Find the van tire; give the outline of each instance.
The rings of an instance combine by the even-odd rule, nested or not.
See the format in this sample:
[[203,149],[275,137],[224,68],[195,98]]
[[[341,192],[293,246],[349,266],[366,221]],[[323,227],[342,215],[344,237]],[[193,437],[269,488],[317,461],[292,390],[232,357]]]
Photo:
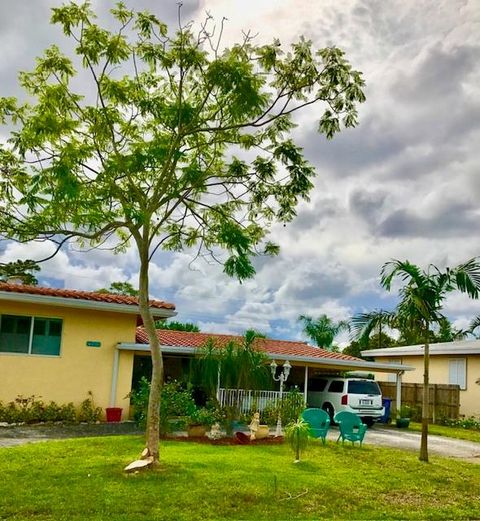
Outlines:
[[322,407],[322,409],[328,413],[330,418],[330,421],[333,426],[334,423],[334,418],[335,412],[333,406],[329,403],[324,403]]
[[365,417],[363,418],[362,419],[363,423],[365,423],[369,428],[373,426],[375,423],[375,419],[371,417]]

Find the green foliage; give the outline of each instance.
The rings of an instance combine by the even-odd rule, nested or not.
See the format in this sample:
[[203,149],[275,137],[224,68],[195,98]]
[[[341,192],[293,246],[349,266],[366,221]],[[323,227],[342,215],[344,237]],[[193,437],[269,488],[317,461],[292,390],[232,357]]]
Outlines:
[[335,337],[341,332],[350,330],[350,326],[348,322],[344,321],[335,322],[330,319],[327,315],[323,314],[316,319],[306,315],[300,315],[298,319],[303,325],[303,331],[314,343],[316,345],[325,349],[333,350],[333,342]]
[[[330,139],[342,127],[354,127],[357,123],[357,105],[365,100],[362,75],[352,68],[339,48],[313,49],[312,42],[301,38],[286,53],[277,41],[270,45],[256,46],[248,34],[238,45],[211,53],[213,20],[209,17],[197,30],[189,23],[173,33],[151,13],[118,7],[110,10],[115,21],[101,28],[89,3],[71,3],[52,9],[52,23],[60,27],[73,45],[71,58],[54,44],[37,60],[35,70],[19,74],[29,102],[22,104],[13,98],[0,98],[0,122],[17,124],[9,142],[0,147],[0,168],[9,174],[1,185],[3,206],[0,225],[3,235],[28,240],[51,237],[52,233],[97,245],[113,234],[119,235],[118,251],[122,251],[131,237],[139,249],[158,237],[163,248],[175,250],[200,244],[208,252],[217,247],[226,250],[225,272],[242,280],[255,274],[250,258],[258,253],[277,254],[278,247],[264,240],[271,221],[291,221],[298,201],[309,197],[314,170],[288,135],[294,126],[292,114],[303,107],[318,111],[320,132]],[[246,161],[231,154],[236,145],[254,152],[252,161]],[[23,161],[27,157],[35,157],[36,161]]]
[[297,419],[297,420],[288,424],[285,429],[285,439],[290,445],[295,454],[296,462],[300,461],[300,456],[302,451],[308,446],[310,430],[309,424],[302,419]]
[[20,260],[19,260],[3,264],[0,264],[0,281],[6,281],[10,278],[17,278],[21,280],[23,284],[36,286],[38,283],[38,279],[34,276],[32,272],[40,272],[40,267],[34,260]]
[[220,346],[213,338],[209,339],[200,351],[193,368],[193,381],[204,389],[212,399],[215,395],[218,383],[218,374],[220,370],[221,386],[227,389],[247,389],[252,390],[264,388],[272,384],[267,364],[269,360],[265,352],[259,349],[259,345],[265,336],[253,330],[246,330],[242,342],[232,341]]
[[196,408],[189,416],[188,420],[188,424],[192,426],[195,425],[202,425],[208,427],[212,426],[217,420],[217,415],[214,410],[209,409],[205,407],[200,408]]
[[186,323],[175,321],[156,321],[154,326],[158,329],[161,329],[178,331],[193,332],[200,332],[200,328],[195,324],[187,322]]
[[13,423],[25,423],[29,424],[49,422],[55,422],[74,423],[78,421],[97,422],[103,410],[98,409],[98,416],[89,415],[89,418],[81,419],[83,404],[91,399],[87,399],[77,411],[73,403],[62,404],[60,405],[52,401],[48,403],[43,402],[39,397],[34,395],[26,397],[20,395],[13,401],[6,404],[0,403],[0,422]]
[[412,412],[411,407],[407,405],[402,405],[400,408],[400,409],[397,414],[398,417],[403,418],[411,418]]
[[478,418],[471,416],[473,417],[455,419],[443,418],[440,423],[447,426],[470,430],[480,430],[480,421]]
[[[193,399],[191,388],[184,388],[181,383],[174,381],[165,384],[162,388],[161,394],[160,417],[160,430],[162,434],[168,433],[171,427],[170,420],[175,417],[190,417],[198,410]],[[145,427],[147,419],[150,388],[150,383],[144,376],[140,381],[138,389],[130,393],[131,398],[131,402],[134,407],[134,418],[138,425]]]
[[127,282],[112,282],[109,288],[102,288],[96,291],[98,293],[105,293],[121,295],[125,296],[129,296],[138,297],[139,291],[134,288],[133,285]]
[[90,390],[88,393],[89,396],[81,403],[77,416],[78,421],[83,422],[90,423],[94,423],[99,422],[101,418],[103,413],[102,408],[96,406],[93,399],[93,395]]
[[276,403],[272,401],[271,403],[266,406],[261,414],[262,420],[265,423],[271,426],[276,425],[279,413],[283,424],[285,425],[297,421],[301,413],[305,408],[305,403],[303,394],[294,389],[286,393],[284,393],[282,401]]

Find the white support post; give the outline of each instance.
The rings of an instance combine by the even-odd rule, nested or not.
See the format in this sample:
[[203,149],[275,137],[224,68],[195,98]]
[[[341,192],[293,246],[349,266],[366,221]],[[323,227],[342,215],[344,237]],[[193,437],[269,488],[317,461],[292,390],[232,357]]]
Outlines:
[[402,377],[403,371],[400,371],[396,373],[396,408],[397,416],[398,416],[401,406],[401,389]]
[[110,396],[110,407],[115,407],[116,403],[117,383],[118,379],[119,365],[119,349],[115,347],[114,354],[113,366],[112,375],[111,389]]
[[308,366],[305,366],[304,388],[304,396],[305,406],[307,405],[307,401],[308,385],[308,375],[309,373]]
[[220,385],[221,373],[220,364],[218,368],[217,383],[217,387],[216,398],[219,403],[220,400]]

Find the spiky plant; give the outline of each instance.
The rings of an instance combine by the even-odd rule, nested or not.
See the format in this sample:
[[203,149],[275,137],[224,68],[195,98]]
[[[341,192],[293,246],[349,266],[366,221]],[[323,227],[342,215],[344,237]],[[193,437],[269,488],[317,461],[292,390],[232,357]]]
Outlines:
[[285,431],[285,439],[289,442],[291,447],[295,454],[295,463],[298,463],[300,460],[300,453],[307,447],[309,440],[310,426],[303,419],[299,419],[294,422],[292,422],[286,426]]

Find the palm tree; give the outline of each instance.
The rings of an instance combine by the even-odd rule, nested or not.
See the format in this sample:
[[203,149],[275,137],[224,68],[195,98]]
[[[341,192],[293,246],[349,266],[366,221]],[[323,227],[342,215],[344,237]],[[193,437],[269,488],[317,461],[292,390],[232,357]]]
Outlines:
[[326,349],[331,349],[335,337],[341,332],[350,330],[350,324],[346,321],[333,322],[327,315],[323,314],[316,319],[314,319],[307,315],[300,315],[298,320],[303,323],[303,332],[319,347]]
[[[387,291],[391,290],[393,281],[398,278],[404,283],[399,291],[400,301],[393,312],[384,311],[375,313],[371,318],[374,323],[382,317],[387,326],[403,330],[416,331],[423,338],[424,346],[424,388],[422,404],[422,431],[420,453],[419,460],[428,462],[428,414],[429,398],[428,394],[429,376],[429,348],[431,340],[431,324],[437,324],[441,325],[445,318],[441,312],[445,298],[451,292],[456,290],[468,294],[471,298],[478,299],[480,291],[480,264],[477,257],[472,259],[452,269],[448,268],[443,272],[431,264],[426,272],[408,261],[393,260],[384,265],[381,272],[381,284]],[[356,330],[361,336],[369,333],[375,326],[368,322],[368,314],[364,314],[364,325],[362,330],[361,323],[361,317],[356,317]]]

